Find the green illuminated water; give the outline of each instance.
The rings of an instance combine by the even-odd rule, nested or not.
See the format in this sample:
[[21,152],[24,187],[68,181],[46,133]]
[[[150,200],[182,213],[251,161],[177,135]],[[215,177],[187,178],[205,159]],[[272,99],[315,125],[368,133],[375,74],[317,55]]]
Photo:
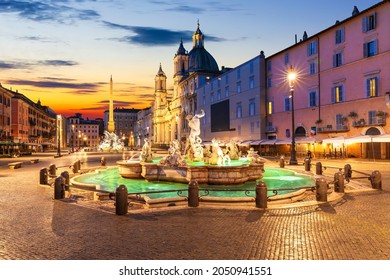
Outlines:
[[[77,182],[89,184],[100,185],[100,189],[102,190],[114,192],[118,186],[123,184],[127,187],[129,194],[134,193],[154,191],[175,190],[186,190],[189,186],[186,184],[159,181],[157,182],[149,182],[143,179],[127,179],[120,176],[117,169],[108,169],[95,174],[86,174],[76,178]],[[295,188],[315,185],[315,180],[310,177],[296,174],[293,172],[288,170],[271,168],[265,168],[264,176],[261,180],[265,182],[268,189]],[[252,181],[241,185],[221,186],[210,186],[210,188],[220,189],[222,188],[227,189],[244,190],[232,192],[226,191],[210,191],[210,196],[219,197],[245,197],[245,190],[253,190],[252,196],[256,195],[254,192],[256,183]],[[177,192],[170,192],[168,193],[148,194],[149,197],[154,198],[158,198],[177,197]],[[279,191],[278,194],[288,193],[293,191]],[[274,194],[270,191],[268,195],[270,196]],[[205,187],[209,187],[207,186],[200,186],[200,188]],[[182,193],[186,196],[186,191]]]

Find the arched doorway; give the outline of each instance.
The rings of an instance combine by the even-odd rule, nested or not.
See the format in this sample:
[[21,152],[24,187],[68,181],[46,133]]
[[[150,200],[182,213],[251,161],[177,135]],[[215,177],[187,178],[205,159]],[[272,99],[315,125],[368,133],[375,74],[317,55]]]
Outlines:
[[[380,159],[381,157],[381,143],[373,142],[369,143],[366,143],[366,157],[370,159],[371,158],[376,159]],[[366,131],[366,135],[380,135],[381,133],[379,129],[375,127],[371,127]]]

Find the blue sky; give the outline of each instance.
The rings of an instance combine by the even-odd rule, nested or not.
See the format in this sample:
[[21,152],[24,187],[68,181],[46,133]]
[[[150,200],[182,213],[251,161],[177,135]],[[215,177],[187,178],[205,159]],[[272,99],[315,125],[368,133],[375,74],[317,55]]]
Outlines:
[[295,39],[295,33],[300,39],[305,31],[310,36],[334,24],[336,20],[343,20],[350,17],[355,4],[361,11],[379,2],[379,0],[335,0],[319,1],[299,0],[295,1],[279,0],[272,1],[238,0],[213,1],[115,0],[49,0],[31,1],[0,0],[0,82],[3,86],[21,92],[34,101],[40,99],[42,103],[51,107],[57,112],[68,116],[80,111],[84,116],[99,117],[107,107],[110,75],[113,75],[114,84],[115,106],[122,107],[145,108],[152,101],[154,90],[154,79],[160,63],[168,78],[168,86],[172,86],[173,58],[182,37],[185,47],[188,51],[192,48],[191,35],[196,29],[198,19],[202,31],[205,35],[205,47],[216,59],[219,66],[234,67],[256,56],[263,50],[267,57],[293,44]]

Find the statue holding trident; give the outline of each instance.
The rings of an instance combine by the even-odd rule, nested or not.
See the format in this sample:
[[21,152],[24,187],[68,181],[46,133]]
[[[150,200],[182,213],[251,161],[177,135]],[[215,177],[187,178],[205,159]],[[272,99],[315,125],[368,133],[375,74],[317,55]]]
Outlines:
[[204,117],[205,116],[205,112],[201,109],[201,113],[199,114],[195,114],[194,116],[190,115],[186,115],[186,119],[188,122],[188,124],[191,129],[186,149],[186,152],[188,156],[191,161],[202,161],[203,159],[203,149],[201,145],[202,141],[203,140],[199,137],[200,133],[200,118]]

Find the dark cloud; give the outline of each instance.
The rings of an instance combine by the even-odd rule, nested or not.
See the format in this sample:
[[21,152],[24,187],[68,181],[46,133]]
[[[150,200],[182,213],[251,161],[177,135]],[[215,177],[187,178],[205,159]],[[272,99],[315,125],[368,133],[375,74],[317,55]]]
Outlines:
[[26,62],[12,61],[0,61],[0,70],[3,69],[26,69],[31,67],[31,63]]
[[78,65],[78,63],[73,61],[67,60],[46,60],[42,61],[37,62],[42,65],[53,66],[73,66]]
[[[116,24],[111,22],[103,21],[105,25],[111,28],[125,30],[130,31],[135,34],[116,39],[123,42],[147,46],[165,46],[178,44],[179,40],[187,41],[191,40],[194,31],[189,31],[185,30],[181,31],[173,30],[151,27],[133,26]],[[207,36],[207,40],[217,42],[224,41],[224,39],[212,36]]]
[[47,79],[47,80],[38,81],[20,80],[8,80],[7,83],[14,85],[23,85],[36,87],[45,88],[60,88],[73,89],[80,90],[84,92],[93,90],[92,91],[96,92],[96,91],[99,86],[95,83],[76,83],[61,81],[59,81]]
[[87,9],[79,9],[75,8],[65,5],[71,1],[35,1],[13,0],[2,0],[0,3],[0,13],[17,13],[20,17],[35,21],[54,21],[63,23],[71,21],[75,19],[85,20],[89,20],[99,18],[100,16],[96,11]]
[[196,14],[200,14],[206,11],[204,8],[195,7],[193,6],[184,5],[180,5],[178,6],[166,9],[166,11],[173,11],[182,13],[183,12]]

